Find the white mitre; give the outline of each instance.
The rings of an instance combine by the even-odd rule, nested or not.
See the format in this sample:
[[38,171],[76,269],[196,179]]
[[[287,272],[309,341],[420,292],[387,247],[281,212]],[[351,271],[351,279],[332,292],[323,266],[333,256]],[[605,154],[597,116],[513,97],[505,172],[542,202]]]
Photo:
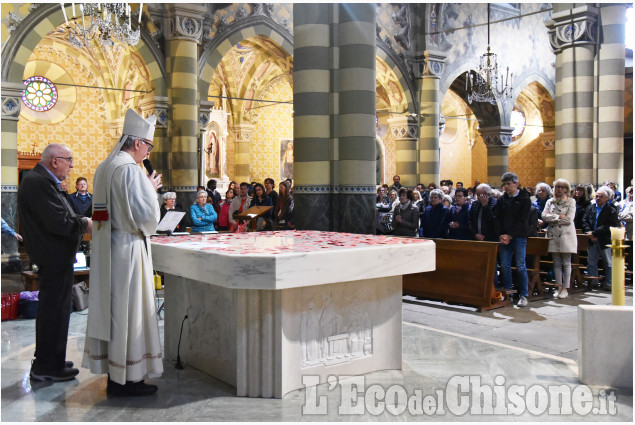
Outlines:
[[153,115],[145,119],[143,118],[132,109],[128,109],[125,115],[123,134],[147,140],[152,141],[154,135],[157,116]]

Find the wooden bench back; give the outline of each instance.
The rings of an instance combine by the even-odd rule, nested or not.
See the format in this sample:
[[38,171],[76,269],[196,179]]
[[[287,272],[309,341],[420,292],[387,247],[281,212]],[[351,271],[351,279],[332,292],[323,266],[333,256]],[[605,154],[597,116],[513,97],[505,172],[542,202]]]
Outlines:
[[403,275],[403,294],[433,299],[467,304],[475,306],[482,310],[493,308],[494,288],[493,284],[496,267],[496,260],[498,243],[460,240],[438,239],[432,239],[436,245],[436,270],[431,272]]

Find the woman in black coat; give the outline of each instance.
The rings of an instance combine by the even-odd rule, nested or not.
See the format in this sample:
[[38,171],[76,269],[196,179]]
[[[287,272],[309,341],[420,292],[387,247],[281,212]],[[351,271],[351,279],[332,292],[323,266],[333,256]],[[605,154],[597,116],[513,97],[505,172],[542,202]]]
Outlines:
[[417,233],[419,220],[419,213],[418,209],[414,204],[414,196],[413,191],[402,187],[399,191],[399,199],[400,203],[395,207],[393,219],[394,230],[392,234],[399,236],[406,236],[415,237]]

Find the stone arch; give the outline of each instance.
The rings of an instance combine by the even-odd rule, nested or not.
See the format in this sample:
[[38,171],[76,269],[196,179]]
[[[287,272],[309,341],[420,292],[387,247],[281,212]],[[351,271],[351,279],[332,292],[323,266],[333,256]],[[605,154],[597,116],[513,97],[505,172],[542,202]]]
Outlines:
[[[481,128],[494,127],[504,125],[508,125],[511,109],[506,113],[505,105],[500,102],[496,104],[474,102],[469,104],[466,88],[466,72],[479,66],[472,63],[466,63],[452,70],[441,83],[440,88],[441,93],[446,94],[448,90],[451,90],[466,102],[478,120]],[[514,103],[508,102],[510,109]]]
[[[3,50],[2,59],[2,81],[9,82],[21,83],[25,66],[33,51],[42,39],[52,30],[65,22],[61,7],[57,2],[52,4],[42,4],[26,16],[10,37]],[[137,52],[143,59],[149,71],[155,96],[167,96],[165,80],[165,60],[162,53],[154,44],[152,39],[144,28],[142,28],[140,41],[135,48]]]
[[385,62],[390,67],[397,77],[401,86],[405,93],[407,99],[408,109],[408,113],[416,113],[418,110],[418,104],[415,103],[416,95],[416,90],[406,70],[404,69],[401,61],[397,60],[393,56],[394,54],[391,49],[387,48],[381,40],[377,39],[377,43],[376,56]]
[[202,94],[207,94],[215,71],[222,59],[232,47],[244,40],[258,35],[267,37],[278,45],[288,56],[293,57],[293,38],[285,31],[279,25],[269,18],[259,16],[257,17],[250,17],[240,21],[228,28],[224,37],[214,37],[214,41],[207,45],[199,60],[199,82],[198,91]]

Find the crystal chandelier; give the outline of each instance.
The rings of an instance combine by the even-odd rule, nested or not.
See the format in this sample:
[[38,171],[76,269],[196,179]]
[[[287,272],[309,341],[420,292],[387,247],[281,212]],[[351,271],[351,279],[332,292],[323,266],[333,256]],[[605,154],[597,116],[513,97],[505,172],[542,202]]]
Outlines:
[[500,68],[497,62],[497,54],[491,53],[490,44],[490,5],[488,2],[488,10],[487,37],[488,41],[487,52],[481,56],[480,65],[478,71],[470,70],[466,72],[466,89],[468,100],[470,104],[474,101],[483,103],[487,102],[494,104],[499,100],[505,100],[512,97],[512,84],[513,74],[509,75],[509,67],[507,67],[506,73],[504,79],[500,72]]
[[[122,45],[127,46],[133,46],[137,44],[140,38],[140,29],[132,30],[131,6],[127,3],[80,3],[78,8],[81,19],[81,27],[77,21],[71,26],[68,19],[64,3],[60,3],[68,31],[68,39],[71,44],[78,48],[86,47],[92,40],[97,40],[102,47],[110,47]],[[75,21],[76,4],[71,2],[72,12],[72,21]],[[143,3],[139,3],[138,25],[141,21]]]

